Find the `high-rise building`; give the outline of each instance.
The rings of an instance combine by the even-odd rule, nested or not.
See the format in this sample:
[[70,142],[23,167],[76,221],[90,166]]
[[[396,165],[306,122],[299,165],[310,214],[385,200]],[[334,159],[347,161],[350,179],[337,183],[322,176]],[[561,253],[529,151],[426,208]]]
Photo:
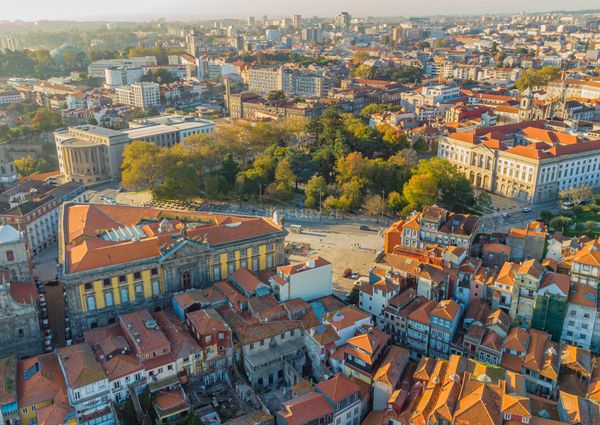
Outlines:
[[252,68],[248,70],[248,85],[251,92],[262,94],[267,94],[273,91],[282,91],[288,96],[317,97],[324,97],[326,89],[326,83],[323,77],[313,74],[304,72],[294,69],[281,68]]
[[249,16],[248,19],[247,23],[249,27],[251,27],[255,26],[255,17],[253,16]]
[[302,31],[301,36],[303,41],[308,42],[312,41],[316,41],[318,42],[320,37],[319,30],[315,28],[303,28]]
[[195,57],[199,55],[199,51],[201,46],[201,42],[200,37],[195,28],[192,28],[192,32],[186,36],[186,52],[191,55]]
[[301,15],[297,14],[293,16],[293,24],[294,28],[298,29],[301,28]]
[[266,40],[269,42],[273,43],[277,43],[281,41],[282,34],[280,29],[275,28],[270,28],[266,30]]
[[158,83],[148,82],[142,82],[116,88],[116,91],[118,103],[139,108],[147,109],[148,108],[160,106],[160,87]]
[[344,31],[346,31],[350,29],[351,22],[351,18],[348,12],[341,12],[340,14],[336,16],[335,21],[335,25],[337,30],[338,29]]

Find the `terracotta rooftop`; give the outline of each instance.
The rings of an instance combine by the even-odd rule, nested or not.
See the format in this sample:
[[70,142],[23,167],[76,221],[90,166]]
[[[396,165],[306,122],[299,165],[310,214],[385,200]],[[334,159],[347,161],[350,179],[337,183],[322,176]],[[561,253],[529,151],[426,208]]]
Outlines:
[[58,349],[58,355],[66,373],[66,377],[70,387],[74,389],[84,387],[107,378],[107,375],[95,357],[92,349],[89,343],[85,342],[65,347]]
[[291,400],[284,402],[282,410],[277,414],[283,417],[287,425],[303,425],[315,421],[324,416],[332,415],[334,412],[324,396],[316,392],[309,392],[309,393]]
[[326,396],[335,403],[338,403],[352,395],[352,394],[360,392],[360,388],[353,381],[341,374],[338,374],[328,380],[322,381],[315,386],[316,390]]
[[284,231],[268,218],[232,216],[186,211],[164,210],[152,208],[117,205],[83,204],[70,204],[65,206],[62,214],[63,230],[60,236],[60,243],[64,245],[66,272],[73,273],[90,270],[116,264],[123,264],[164,255],[171,249],[176,249],[183,236],[199,245],[206,243],[210,246],[219,246],[267,235],[273,235]]
[[17,389],[19,404],[24,407],[53,400],[62,393],[66,396],[66,386],[56,352],[33,357],[20,361],[18,365]]

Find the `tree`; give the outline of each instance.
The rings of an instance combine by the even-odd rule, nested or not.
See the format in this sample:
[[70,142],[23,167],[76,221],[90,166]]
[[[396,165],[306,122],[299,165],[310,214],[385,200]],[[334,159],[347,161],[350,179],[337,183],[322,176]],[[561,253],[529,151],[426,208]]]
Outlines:
[[287,99],[283,91],[279,90],[275,90],[277,91],[271,91],[268,95],[268,100],[273,101],[279,101]]
[[521,92],[528,88],[532,88],[540,86],[544,86],[550,82],[560,79],[560,67],[546,66],[538,70],[530,68],[527,69],[522,72],[516,82],[516,86]]
[[61,117],[59,113],[49,109],[43,108],[39,108],[36,112],[31,122],[31,126],[33,130],[38,131],[50,131],[54,130],[62,125]]
[[551,212],[546,210],[540,212],[540,218],[544,223],[549,224],[550,220],[551,221],[554,216],[555,215]]
[[355,51],[352,58],[352,62],[356,65],[359,65],[369,59],[369,54],[367,51],[363,50],[359,50]]
[[159,68],[159,69],[151,71],[146,75],[145,75],[143,80],[146,81],[154,82],[162,84],[169,84],[173,82],[179,80],[175,76],[169,69],[165,68]]
[[272,157],[264,155],[257,158],[253,162],[252,167],[239,173],[236,178],[236,184],[240,193],[242,194],[254,196],[266,191],[267,186],[274,180],[275,167],[275,163]]
[[429,146],[425,141],[423,138],[418,138],[412,145],[412,149],[419,153],[423,153],[428,151],[429,150]]
[[403,195],[396,191],[392,191],[388,196],[387,201],[387,209],[392,213],[398,213],[404,209],[408,204],[406,200]]
[[404,185],[403,194],[409,205],[415,209],[421,209],[427,205],[433,204],[437,201],[439,194],[438,184],[429,176],[416,174],[412,176],[408,182]]
[[559,196],[563,201],[570,202],[576,205],[581,205],[584,201],[592,198],[593,192],[590,186],[585,184],[580,186],[573,186],[559,192]]
[[562,232],[572,224],[572,219],[568,217],[562,216],[557,216],[550,220],[550,221],[549,225],[555,229],[560,229]]
[[320,175],[314,175],[307,183],[305,189],[305,203],[304,203],[307,208],[316,208],[319,206],[319,202],[323,200],[327,197],[328,193],[328,188],[326,180]]
[[171,158],[166,157],[166,150],[163,150],[155,144],[151,142],[134,141],[125,147],[123,152],[122,171],[122,182],[124,187],[130,190],[134,190],[140,188],[148,188],[152,190],[162,182],[162,178],[166,175]]
[[359,300],[360,289],[359,285],[353,285],[352,289],[346,297],[346,302],[349,304],[353,305],[357,305]]
[[233,159],[233,155],[229,154],[226,159],[222,163],[219,172],[219,174],[223,177],[230,187],[233,187],[237,175],[240,171],[240,168],[237,162]]
[[174,166],[170,167],[166,174],[162,183],[154,189],[154,195],[159,199],[188,199],[197,195],[199,186],[199,178],[195,169],[182,161],[180,161]]
[[400,151],[391,157],[390,156],[389,161],[403,167],[413,168],[418,165],[419,159],[417,152],[413,149],[409,148],[405,148]]
[[332,208],[347,212],[354,210],[359,208],[361,204],[363,183],[355,178],[345,183],[341,187],[341,195],[337,198],[330,195],[326,200],[324,206],[327,208]]
[[478,193],[476,201],[477,203],[477,207],[481,209],[485,208],[489,208],[492,204],[492,200],[490,194],[487,192],[482,190]]
[[586,233],[591,233],[597,226],[597,222],[590,220],[589,221],[585,221],[583,224],[583,228],[584,228]]
[[366,106],[360,111],[359,116],[368,122],[373,114],[377,114],[382,113],[391,109],[391,105],[383,104],[377,104],[373,103]]
[[[461,173],[448,161],[440,158],[432,158],[427,160],[421,161],[415,170],[413,174],[425,176],[432,180],[438,191],[437,201],[442,203],[451,210],[459,209],[463,210],[474,204],[475,200],[472,186],[468,179]],[[410,203],[412,203],[408,196],[404,195]]]
[[371,79],[374,77],[375,72],[375,68],[365,64],[361,64],[354,68],[351,74],[352,77],[356,78]]
[[41,159],[37,160],[32,158],[33,157],[29,155],[13,160],[18,173],[21,176],[28,176],[32,174],[46,172],[51,171],[52,168],[49,163],[45,160]]
[[285,158],[278,163],[275,172],[275,182],[276,196],[282,199],[290,199],[293,194],[292,190],[296,178],[293,172],[289,159]]
[[377,222],[379,222],[379,216],[384,214],[387,206],[385,200],[381,195],[376,194],[374,195],[370,195],[366,196],[363,204],[363,208],[368,215],[375,216],[377,217]]

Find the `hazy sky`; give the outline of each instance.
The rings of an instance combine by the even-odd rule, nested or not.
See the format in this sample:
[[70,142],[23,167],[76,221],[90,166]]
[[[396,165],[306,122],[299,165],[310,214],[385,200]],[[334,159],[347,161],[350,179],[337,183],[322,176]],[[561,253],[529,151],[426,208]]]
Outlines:
[[298,13],[307,16],[333,16],[343,9],[356,16],[398,16],[444,14],[459,14],[529,12],[553,10],[599,8],[600,1],[596,0],[92,0],[0,0],[0,20],[7,19],[14,20],[107,18],[117,20],[135,17],[145,18],[163,17],[168,18],[197,19],[223,17],[244,17],[249,15],[258,16],[267,15],[273,17],[284,16]]

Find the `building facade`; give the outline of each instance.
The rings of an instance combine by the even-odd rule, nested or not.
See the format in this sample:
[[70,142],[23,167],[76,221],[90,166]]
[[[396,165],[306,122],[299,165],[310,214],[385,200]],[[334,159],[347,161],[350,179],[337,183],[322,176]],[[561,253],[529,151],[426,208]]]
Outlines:
[[557,200],[560,190],[587,185],[593,188],[600,186],[600,140],[585,140],[576,136],[544,128],[544,121],[531,121],[479,129],[466,133],[455,133],[447,136],[439,142],[438,156],[451,162],[468,178],[475,187],[500,195],[534,203]]
[[117,102],[121,104],[143,109],[147,109],[160,106],[160,86],[158,83],[148,82],[140,82],[116,88]]
[[287,232],[268,218],[233,217],[223,225],[211,214],[109,205],[65,204],[59,219],[59,278],[65,288],[75,336],[92,327],[103,326],[115,321],[119,314],[141,308],[164,308],[170,304],[170,295],[183,290],[206,287],[209,283],[225,279],[241,267],[242,262],[260,271],[281,265],[284,261],[284,239]]

